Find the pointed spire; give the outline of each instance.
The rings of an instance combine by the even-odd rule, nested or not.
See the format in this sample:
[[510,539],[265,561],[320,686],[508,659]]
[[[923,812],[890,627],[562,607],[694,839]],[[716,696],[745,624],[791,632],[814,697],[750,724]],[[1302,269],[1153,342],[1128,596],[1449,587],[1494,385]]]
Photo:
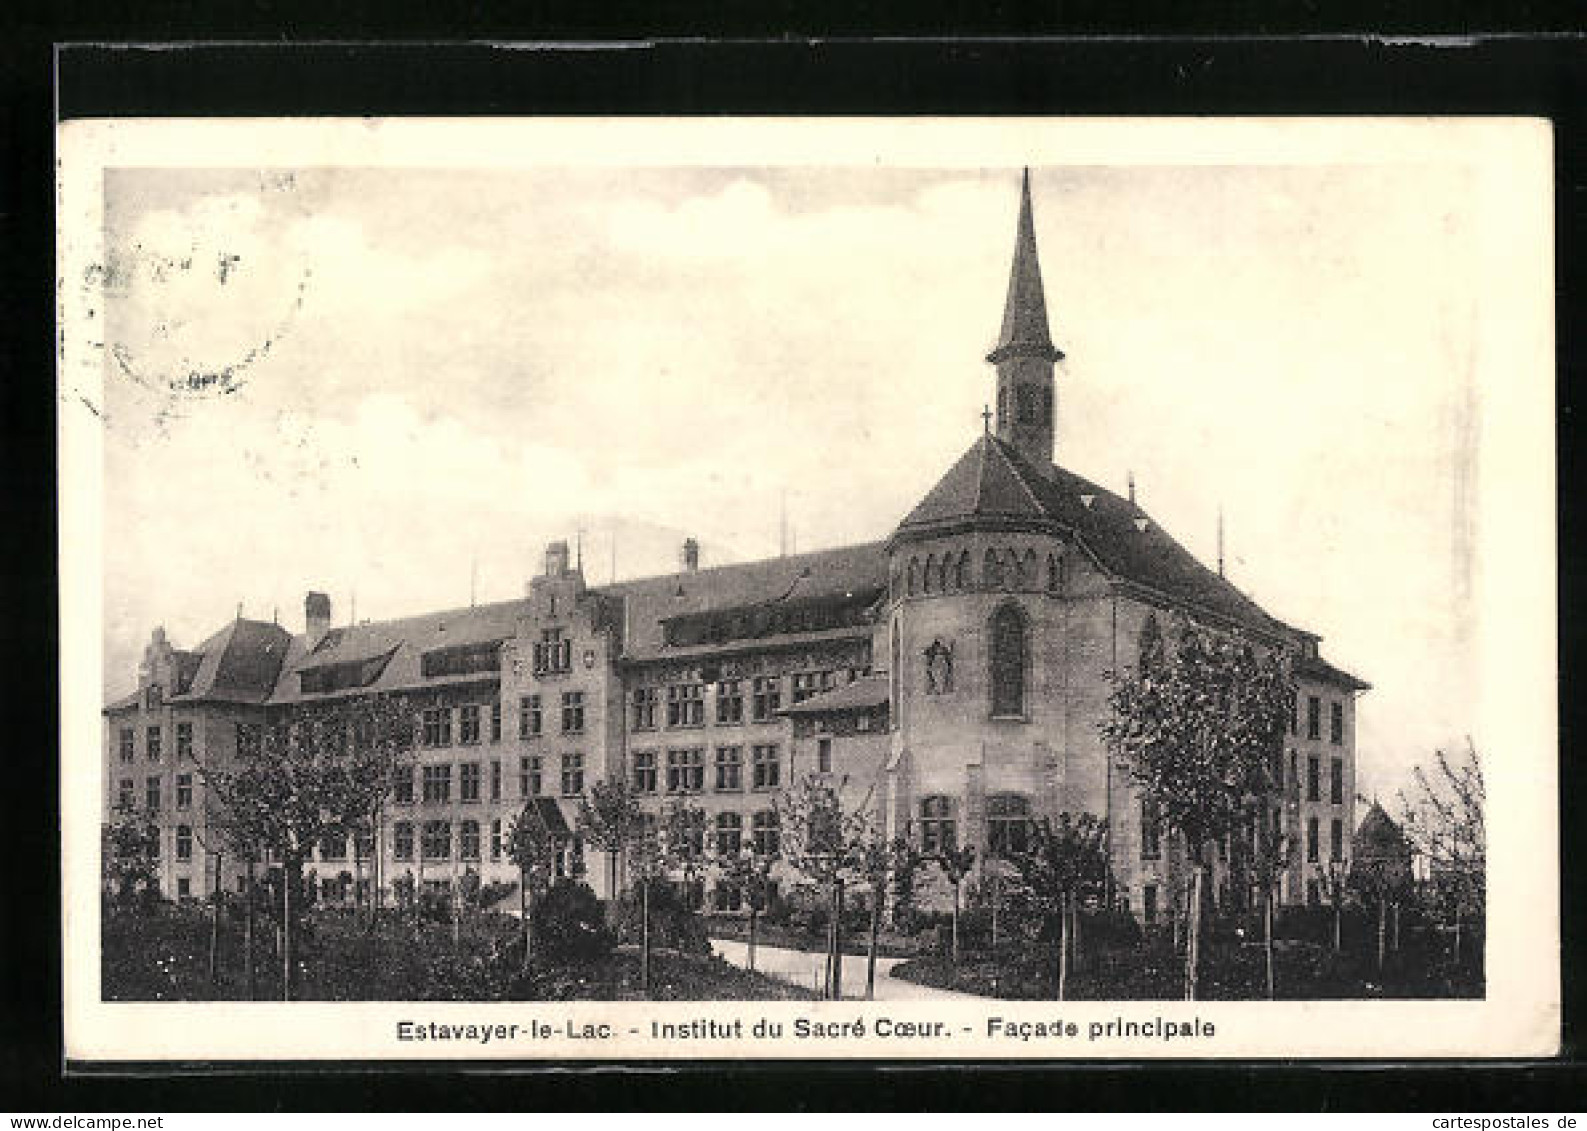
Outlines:
[[1058,361],[1064,357],[1051,340],[1035,237],[1029,171],[1027,167],[1023,173],[1016,241],[1001,333],[997,345],[986,360],[994,364],[1015,356],[1036,357],[1048,361]]

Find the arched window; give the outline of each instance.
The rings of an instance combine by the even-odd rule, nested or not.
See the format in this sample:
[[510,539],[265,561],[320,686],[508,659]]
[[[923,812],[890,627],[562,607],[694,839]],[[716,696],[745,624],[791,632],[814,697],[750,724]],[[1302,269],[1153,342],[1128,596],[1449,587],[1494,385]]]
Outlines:
[[968,589],[972,587],[971,572],[971,559],[967,550],[960,553],[957,563],[955,583],[956,587],[962,590]]
[[1029,849],[1030,798],[1022,794],[1005,793],[991,796],[987,801],[987,850],[994,856],[1006,857],[1021,855]]
[[936,559],[928,554],[924,567],[921,589],[924,594],[929,594],[934,591],[936,579]]
[[929,854],[953,851],[956,847],[956,824],[953,816],[954,808],[952,799],[946,796],[936,795],[924,798],[921,803],[921,848],[924,853]]
[[1027,549],[1024,559],[1024,563],[1021,572],[1021,588],[1035,589],[1039,584],[1038,561],[1035,549]]
[[1148,613],[1143,623],[1139,641],[1139,670],[1143,673],[1160,665],[1164,658],[1164,645],[1159,625],[1154,613]]
[[945,554],[938,563],[937,587],[940,592],[947,592],[950,584],[950,559],[951,555]]
[[715,821],[715,842],[717,854],[722,857],[735,857],[739,855],[742,845],[742,819],[739,813],[725,810],[717,815]]
[[1046,587],[1048,592],[1055,594],[1060,591],[1060,576],[1058,560],[1054,555],[1049,554],[1047,558],[1047,576]]
[[1025,713],[1025,690],[1028,647],[1025,619],[1018,607],[1012,604],[1004,604],[994,613],[991,626],[991,710],[994,717],[1023,717]]
[[918,560],[913,558],[909,562],[907,573],[906,591],[908,595],[913,596],[917,592],[918,578]]
[[985,551],[983,562],[983,573],[982,580],[984,588],[991,589],[1001,588],[1003,584],[1003,564],[996,551],[990,548]]
[[1012,587],[1017,590],[1024,589],[1026,584],[1026,578],[1021,560],[1017,550],[1011,549],[1008,551],[1009,563],[1009,572],[1012,578]]

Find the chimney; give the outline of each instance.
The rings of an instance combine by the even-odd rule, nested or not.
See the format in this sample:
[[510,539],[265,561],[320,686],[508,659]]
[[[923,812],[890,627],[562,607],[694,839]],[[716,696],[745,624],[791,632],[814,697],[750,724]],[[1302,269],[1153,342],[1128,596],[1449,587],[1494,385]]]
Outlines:
[[545,575],[552,578],[565,576],[569,571],[569,549],[566,540],[559,540],[548,543],[545,553]]
[[683,572],[696,572],[699,567],[699,542],[691,536],[683,542],[681,552],[681,564]]
[[322,592],[311,591],[306,594],[304,606],[305,612],[305,632],[312,642],[317,642],[330,630],[332,613],[329,595]]

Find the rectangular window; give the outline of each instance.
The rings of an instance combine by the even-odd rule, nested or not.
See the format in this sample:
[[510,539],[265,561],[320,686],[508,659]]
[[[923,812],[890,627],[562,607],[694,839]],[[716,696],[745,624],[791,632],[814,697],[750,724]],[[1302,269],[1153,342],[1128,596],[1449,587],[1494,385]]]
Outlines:
[[736,725],[743,722],[744,701],[741,680],[726,680],[718,682],[716,689],[716,722],[720,725]]
[[177,860],[182,861],[191,860],[193,853],[193,832],[190,826],[184,824],[177,826],[175,833],[175,851]]
[[1318,802],[1320,798],[1320,773],[1319,758],[1314,755],[1308,757],[1307,768],[1306,800],[1310,802]]
[[752,680],[752,701],[753,719],[757,722],[773,722],[781,705],[781,681],[779,676],[758,676]]
[[1300,697],[1298,692],[1292,701],[1292,707],[1289,730],[1292,736],[1298,735],[1299,718],[1300,708]]
[[492,703],[490,707],[490,735],[489,742],[498,743],[502,740],[502,707],[499,700]]
[[1330,821],[1330,839],[1329,860],[1335,862],[1343,861],[1343,825],[1340,819],[1335,818]]
[[501,819],[492,819],[491,824],[490,860],[497,863],[502,859],[503,849],[503,825]]
[[581,734],[584,730],[584,693],[580,691],[563,692],[561,698],[561,728],[563,734]]
[[470,704],[461,706],[459,713],[459,744],[469,745],[478,744],[480,740],[481,709],[479,705]]
[[1339,805],[1343,803],[1344,788],[1343,783],[1343,760],[1336,757],[1331,760],[1330,773],[1330,804]]
[[657,793],[658,779],[657,752],[653,750],[634,751],[632,769],[632,787],[634,792],[644,794]]
[[779,747],[773,743],[753,746],[752,779],[752,787],[758,791],[780,788],[780,766]]
[[1318,740],[1321,736],[1321,706],[1319,696],[1308,696],[1307,703],[1307,738],[1311,740]]
[[179,810],[186,810],[192,807],[192,785],[193,777],[191,773],[178,773],[175,779],[175,807]]
[[346,857],[347,844],[344,837],[340,835],[326,835],[321,841],[319,846],[321,861],[343,861]]
[[490,801],[500,801],[502,794],[502,763],[498,760],[493,760],[491,764],[490,781]]
[[179,899],[185,900],[191,897],[191,881],[189,877],[179,877],[177,880],[177,894]]
[[533,644],[533,666],[535,675],[564,674],[571,670],[571,640],[564,637],[561,628],[553,628],[542,631],[540,640]]
[[422,797],[425,804],[446,803],[450,801],[451,765],[429,765],[422,768]]
[[462,803],[477,803],[480,799],[480,763],[462,763],[459,768],[459,798]]
[[414,768],[410,765],[402,765],[394,768],[392,772],[393,800],[398,804],[408,805],[413,803],[414,797]]
[[563,796],[577,796],[582,794],[584,789],[584,755],[579,752],[566,752],[561,755],[561,792]]
[[421,850],[424,860],[442,860],[449,859],[451,855],[451,825],[445,821],[428,821],[423,825]]
[[659,688],[636,688],[632,694],[632,725],[635,730],[647,730],[656,728],[656,715],[659,698]]
[[542,720],[541,697],[537,694],[520,697],[519,734],[520,739],[527,739],[539,736],[542,732]]
[[834,685],[834,672],[829,670],[812,672],[795,673],[793,677],[792,701],[797,704],[831,689]]
[[1156,807],[1149,802],[1143,801],[1141,807],[1141,859],[1158,859],[1161,855],[1161,817]]
[[191,760],[193,755],[193,727],[191,722],[178,722],[176,726],[176,755],[178,760]]
[[460,823],[459,840],[459,858],[466,861],[478,861],[480,857],[480,828],[478,822],[474,820],[466,820]]
[[1319,858],[1319,822],[1317,817],[1308,817],[1306,829],[1306,860],[1310,863],[1316,863]]
[[157,776],[151,776],[146,779],[146,808],[152,811],[159,811],[161,804],[161,779]]
[[1343,705],[1339,702],[1331,702],[1330,707],[1330,740],[1333,745],[1343,745],[1344,723]]
[[135,759],[135,737],[133,728],[122,728],[119,733],[119,753],[120,761],[124,763],[132,763]]
[[118,784],[118,807],[124,809],[131,809],[134,804],[134,781],[130,778],[122,778]]
[[1158,887],[1152,883],[1144,886],[1142,890],[1143,904],[1143,920],[1147,925],[1156,923],[1158,908]]
[[767,809],[755,813],[752,818],[752,837],[753,851],[760,856],[776,856],[780,850],[780,828],[778,815],[775,809]]
[[830,773],[832,768],[832,738],[824,737],[817,740],[817,773]]
[[443,707],[425,709],[422,713],[422,744],[427,747],[451,746],[451,709]]
[[520,796],[524,798],[539,796],[542,792],[542,758],[538,755],[520,757]]
[[667,755],[667,793],[697,793],[703,789],[703,749],[699,748],[669,749]]
[[742,746],[724,746],[717,748],[715,759],[715,789],[720,792],[741,792],[743,787]]
[[667,726],[672,727],[694,727],[703,725],[703,686],[699,684],[671,685],[667,690]]
[[149,726],[146,732],[146,753],[149,761],[156,762],[160,760],[162,755],[161,742],[161,728],[157,726]]
[[410,822],[400,821],[393,824],[393,855],[397,861],[409,861],[413,860],[414,842],[413,826]]

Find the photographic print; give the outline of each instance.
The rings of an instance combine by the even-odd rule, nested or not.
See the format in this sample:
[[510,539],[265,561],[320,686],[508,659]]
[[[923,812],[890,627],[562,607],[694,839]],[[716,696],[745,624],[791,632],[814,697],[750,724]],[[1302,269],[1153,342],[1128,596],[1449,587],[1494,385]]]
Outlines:
[[1550,156],[1547,126],[1525,121],[591,121],[72,122],[62,127],[62,649],[68,1049],[80,1059],[1310,1056],[1538,1054],[1557,1045]]

